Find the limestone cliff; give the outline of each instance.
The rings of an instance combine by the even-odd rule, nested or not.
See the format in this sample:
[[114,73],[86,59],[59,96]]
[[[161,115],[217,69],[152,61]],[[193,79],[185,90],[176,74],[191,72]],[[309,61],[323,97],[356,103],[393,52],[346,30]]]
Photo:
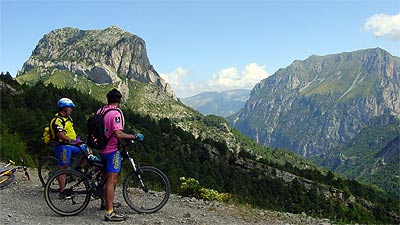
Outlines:
[[229,119],[233,126],[260,143],[269,146],[277,146],[287,148],[304,156],[309,156],[320,153],[354,138],[374,118],[388,113],[400,117],[400,58],[392,55],[381,48],[376,48],[323,56],[312,56],[303,61],[297,60],[287,67],[279,70],[273,75],[257,84],[251,92],[251,96],[243,109]]
[[151,64],[147,56],[145,42],[139,37],[123,30],[115,26],[102,30],[82,30],[75,28],[65,28],[54,30],[44,36],[39,42],[29,59],[25,62],[19,75],[24,74],[33,69],[37,69],[42,73],[50,73],[55,70],[59,70],[68,71],[87,78],[98,84],[112,84],[117,83],[126,78],[146,83],[151,83],[159,87],[171,97],[177,99],[169,84],[164,81],[155,70]]

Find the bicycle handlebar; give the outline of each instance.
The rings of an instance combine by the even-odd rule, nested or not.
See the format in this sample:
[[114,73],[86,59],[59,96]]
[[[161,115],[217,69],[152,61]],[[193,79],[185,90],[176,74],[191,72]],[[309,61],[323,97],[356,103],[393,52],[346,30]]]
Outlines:
[[[125,152],[127,152],[126,147],[135,143],[136,141],[141,142],[144,140],[126,139],[122,139],[118,141],[118,146],[120,146],[122,151]],[[89,148],[85,143],[86,142],[81,142],[79,143],[62,143],[65,145],[75,146],[79,148],[80,150],[84,155],[86,158],[92,153],[89,153],[89,150],[85,151],[82,147],[83,145]]]

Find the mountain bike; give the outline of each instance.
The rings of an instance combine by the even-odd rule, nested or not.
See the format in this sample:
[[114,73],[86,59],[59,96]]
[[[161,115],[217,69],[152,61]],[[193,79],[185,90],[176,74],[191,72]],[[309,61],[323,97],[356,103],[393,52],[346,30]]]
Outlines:
[[22,161],[22,166],[17,166],[12,168],[8,168],[12,165],[16,165],[14,164],[16,163],[11,160],[3,167],[0,170],[0,189],[1,189],[9,185],[14,182],[15,178],[15,177],[14,173],[19,170],[22,169],[25,171],[25,175],[29,181],[30,179],[30,177],[26,165],[25,167],[25,163],[23,157],[20,157],[21,163]]
[[[91,199],[103,199],[103,188],[106,182],[106,176],[103,176],[105,165],[98,160],[94,160],[89,157],[86,169],[84,173],[76,170],[69,169],[56,171],[47,181],[44,191],[46,204],[56,213],[63,216],[71,216],[76,215],[84,210],[88,205]],[[151,166],[141,166],[135,163],[133,158],[129,154],[126,148],[129,144],[134,144],[133,139],[125,144],[120,143],[121,152],[123,159],[128,161],[132,167],[133,171],[129,173],[125,178],[122,186],[123,196],[125,201],[129,207],[139,213],[154,213],[161,209],[168,201],[171,191],[170,183],[167,177],[162,171],[155,167]],[[59,190],[55,191],[58,182],[57,177],[64,174],[66,178],[66,186],[61,197]]]

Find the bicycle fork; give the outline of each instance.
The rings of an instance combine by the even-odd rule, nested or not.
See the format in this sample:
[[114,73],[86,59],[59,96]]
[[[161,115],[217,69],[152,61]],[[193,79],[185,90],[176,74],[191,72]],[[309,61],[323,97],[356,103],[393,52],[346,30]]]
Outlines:
[[132,157],[131,158],[128,152],[127,153],[127,157],[133,168],[139,180],[141,188],[144,190],[142,191],[148,192],[148,191],[143,182],[141,174],[142,174],[142,170],[141,172],[140,167],[137,167]]

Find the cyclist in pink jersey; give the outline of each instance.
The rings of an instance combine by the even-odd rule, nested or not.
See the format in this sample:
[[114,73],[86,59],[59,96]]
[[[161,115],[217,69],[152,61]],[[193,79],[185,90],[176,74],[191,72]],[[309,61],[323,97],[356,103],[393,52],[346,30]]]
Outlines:
[[[118,139],[140,139],[140,135],[138,138],[136,135],[123,132],[124,120],[122,111],[119,110],[119,104],[121,103],[122,95],[117,89],[112,89],[107,95],[108,104],[103,107],[104,109],[113,108],[118,110],[112,110],[105,114],[104,119],[105,132],[107,137],[109,141],[107,145],[104,149],[99,150],[99,154],[103,163],[106,165],[106,171],[107,181],[105,185],[103,190],[105,199],[105,207],[102,203],[101,209],[105,209],[105,215],[104,219],[107,221],[120,221],[128,219],[123,215],[115,213],[113,209],[113,202],[115,194],[115,190],[117,183],[119,173],[121,169],[122,156],[118,147]],[[100,112],[101,108],[97,111]]]
[[[122,112],[119,110],[118,106],[107,104],[109,105],[103,106],[104,112],[111,108],[118,109],[116,110],[112,110],[110,111],[104,115],[104,124],[106,136],[109,140],[107,145],[105,149],[103,149],[99,150],[99,153],[104,154],[115,152],[118,146],[118,140],[114,134],[113,136],[113,132],[116,130],[123,130],[123,121],[124,121]],[[96,112],[99,113],[103,109],[100,109]]]

